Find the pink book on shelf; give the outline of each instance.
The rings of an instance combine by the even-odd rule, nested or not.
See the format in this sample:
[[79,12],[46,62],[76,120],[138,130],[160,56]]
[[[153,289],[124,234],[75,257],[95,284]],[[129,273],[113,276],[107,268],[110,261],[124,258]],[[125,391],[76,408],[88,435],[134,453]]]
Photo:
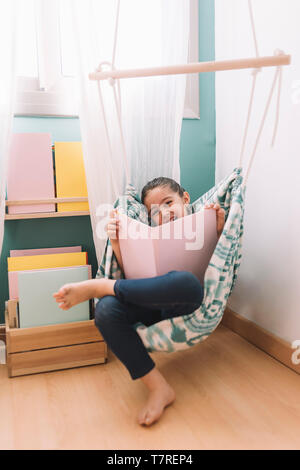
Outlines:
[[[39,272],[44,271],[46,270],[27,270],[23,271],[12,271],[8,272],[9,295],[10,300],[19,298],[18,285],[18,273],[23,272],[35,272],[39,271]],[[76,268],[80,267],[82,265],[77,265],[79,266],[74,266],[58,268],[47,268],[49,269],[46,269],[51,271],[60,269],[61,270]],[[83,265],[88,267],[88,279],[92,279],[92,272],[91,265]]]
[[216,225],[216,212],[212,209],[205,209],[156,227],[152,227],[130,218],[119,212],[120,227],[119,236],[120,247],[125,276],[128,279],[153,277],[161,275],[173,270],[184,270],[192,272],[203,283],[205,273],[218,241]]
[[[12,136],[9,159],[7,185],[7,200],[13,200],[47,199],[55,197],[51,134],[47,133],[17,133]],[[43,212],[55,212],[55,204],[33,204],[35,205],[8,206],[8,214],[14,214],[32,213]]]
[[23,256],[41,255],[45,254],[62,253],[68,253],[79,252],[83,251],[81,246],[72,246],[70,247],[62,247],[46,248],[36,249],[14,250],[10,250],[10,257]]

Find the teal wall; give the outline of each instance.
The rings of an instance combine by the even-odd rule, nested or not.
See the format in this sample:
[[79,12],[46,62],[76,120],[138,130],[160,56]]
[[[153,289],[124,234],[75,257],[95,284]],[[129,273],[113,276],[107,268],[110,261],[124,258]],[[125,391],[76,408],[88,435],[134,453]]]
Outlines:
[[[200,96],[200,120],[183,120],[180,150],[181,182],[182,186],[190,193],[192,201],[194,200],[213,186],[215,179],[215,78],[213,73],[201,73],[199,78]],[[199,61],[209,61],[214,60],[215,56],[214,29],[214,0],[199,0]]]
[[[4,323],[4,303],[8,296],[7,261],[10,249],[40,248],[73,245],[81,245],[83,250],[88,252],[89,263],[92,264],[93,276],[95,276],[97,269],[97,262],[93,242],[93,238],[89,216],[80,216],[49,219],[37,219],[6,221],[2,253],[0,263],[0,323]],[[180,150],[181,182],[185,189],[190,192],[192,200],[197,198],[214,184],[215,164],[215,113],[214,74],[200,74],[200,120],[183,120]],[[14,120],[14,132],[51,132],[53,141],[81,141],[79,122],[77,118],[18,117],[17,117]],[[205,61],[214,60],[214,0],[199,0],[199,61]]]

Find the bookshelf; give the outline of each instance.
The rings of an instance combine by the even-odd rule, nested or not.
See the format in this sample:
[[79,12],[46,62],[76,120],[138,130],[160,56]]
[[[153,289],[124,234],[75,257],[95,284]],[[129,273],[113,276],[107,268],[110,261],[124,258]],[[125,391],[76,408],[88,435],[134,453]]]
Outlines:
[[[19,299],[5,301],[5,318],[6,352],[8,376],[11,378],[19,376],[86,366],[105,364],[108,358],[107,351],[107,346],[101,334],[95,325],[93,319],[82,321],[24,328],[20,328],[17,322],[17,308]],[[42,204],[75,203],[89,202],[87,197],[70,197],[68,198],[57,198],[22,200],[6,200],[6,207],[12,205],[16,206]],[[89,211],[48,212],[5,215],[5,220],[29,219],[78,216],[83,215],[90,215]],[[93,312],[93,301],[90,305]]]

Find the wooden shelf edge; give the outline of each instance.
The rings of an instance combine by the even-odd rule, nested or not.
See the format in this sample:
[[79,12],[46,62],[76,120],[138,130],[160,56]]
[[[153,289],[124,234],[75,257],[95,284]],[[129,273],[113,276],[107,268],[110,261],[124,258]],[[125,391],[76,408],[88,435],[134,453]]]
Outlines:
[[79,216],[83,216],[90,215],[90,211],[70,211],[68,212],[60,212],[40,213],[18,214],[6,214],[5,216],[5,220],[15,220],[25,219],[46,218],[64,217]]
[[38,204],[36,205],[44,204],[48,204],[67,203],[84,202],[88,202],[88,198],[86,197],[62,197],[60,198],[48,198],[44,199],[22,200],[6,200],[5,205],[7,206],[11,206],[13,205],[17,206],[24,205],[31,205]]

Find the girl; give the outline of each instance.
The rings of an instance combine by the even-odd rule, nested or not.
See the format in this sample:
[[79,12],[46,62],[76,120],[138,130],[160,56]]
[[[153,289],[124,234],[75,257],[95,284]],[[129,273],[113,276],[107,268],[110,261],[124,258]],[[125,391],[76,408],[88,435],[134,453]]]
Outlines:
[[[149,326],[162,320],[191,313],[201,305],[203,298],[203,288],[199,281],[192,273],[185,271],[171,271],[164,275],[151,278],[139,279],[121,279],[117,280],[103,279],[96,279],[65,285],[53,295],[61,309],[66,310],[79,303],[95,297],[99,299],[95,309],[95,323],[111,351],[118,357],[128,370],[132,380],[140,379],[149,390],[148,400],[138,415],[138,422],[142,425],[150,425],[158,420],[166,407],[176,399],[174,390],[158,370],[133,325],[139,322]],[[159,225],[176,219],[186,215],[186,208],[190,201],[190,196],[178,183],[169,178],[161,177],[153,180],[146,184],[142,191],[142,201],[145,205],[152,223]],[[119,224],[116,215],[116,211],[112,211],[107,227],[107,233],[120,267],[123,269],[118,237]],[[204,207],[216,209],[218,237],[224,228],[225,212],[218,204],[211,204]]]

